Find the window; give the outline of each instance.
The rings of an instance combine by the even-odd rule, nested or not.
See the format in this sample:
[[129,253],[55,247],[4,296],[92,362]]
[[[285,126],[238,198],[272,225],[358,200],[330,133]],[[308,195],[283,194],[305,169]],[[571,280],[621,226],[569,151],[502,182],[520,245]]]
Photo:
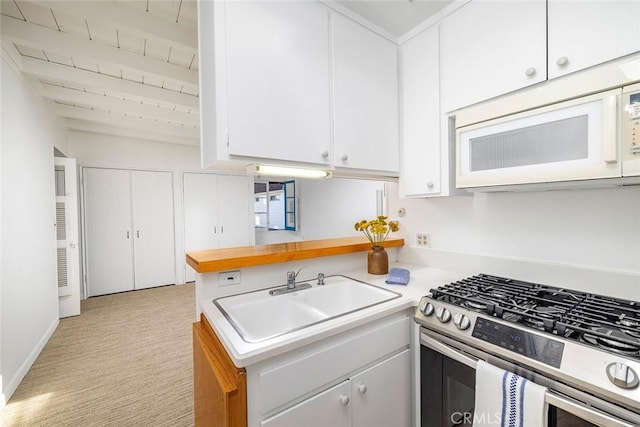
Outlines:
[[297,220],[295,186],[295,181],[274,182],[260,181],[254,182],[254,204],[255,226],[258,229],[265,229],[270,231],[281,230],[286,230],[295,231],[297,228]]

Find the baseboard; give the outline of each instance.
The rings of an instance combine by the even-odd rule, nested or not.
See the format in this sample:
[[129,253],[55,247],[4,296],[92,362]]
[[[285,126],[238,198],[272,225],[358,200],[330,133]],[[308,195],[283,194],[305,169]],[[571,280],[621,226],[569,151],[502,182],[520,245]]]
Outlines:
[[4,407],[22,381],[37,358],[55,331],[59,323],[59,319],[55,317],[55,319],[21,366],[12,379],[8,382],[7,387],[1,394],[0,409]]

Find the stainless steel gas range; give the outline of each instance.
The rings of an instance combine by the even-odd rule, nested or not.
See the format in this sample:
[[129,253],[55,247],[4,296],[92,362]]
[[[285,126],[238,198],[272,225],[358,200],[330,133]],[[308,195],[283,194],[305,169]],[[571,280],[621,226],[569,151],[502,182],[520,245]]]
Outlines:
[[640,303],[490,275],[481,274],[438,287],[422,298],[414,318],[421,326],[421,401],[423,426],[472,425],[475,387],[475,364],[481,359],[508,371],[516,373],[548,388],[545,400],[549,405],[549,426],[640,426]]

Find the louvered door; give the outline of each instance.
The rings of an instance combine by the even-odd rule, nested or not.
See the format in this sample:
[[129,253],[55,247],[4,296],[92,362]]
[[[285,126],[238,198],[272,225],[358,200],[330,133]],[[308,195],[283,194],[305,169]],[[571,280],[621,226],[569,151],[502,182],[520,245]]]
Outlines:
[[60,298],[59,309],[59,317],[66,317],[80,314],[80,273],[79,236],[77,177],[76,159],[62,158],[55,158],[54,164],[56,192],[56,224],[57,254],[57,276],[58,294]]

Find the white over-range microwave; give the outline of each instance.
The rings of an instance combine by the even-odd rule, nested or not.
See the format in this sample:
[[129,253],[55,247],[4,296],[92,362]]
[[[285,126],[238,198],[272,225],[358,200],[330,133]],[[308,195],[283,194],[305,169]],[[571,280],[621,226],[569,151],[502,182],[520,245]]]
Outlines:
[[[477,191],[494,191],[528,189],[640,184],[640,83],[611,88],[615,75],[601,78],[613,66],[609,66],[557,82],[460,111],[456,116],[456,187]],[[608,88],[595,93],[588,89],[596,86]],[[640,58],[634,62],[640,75]],[[575,96],[581,93],[591,93],[585,96]],[[630,80],[627,66],[626,81]],[[531,104],[541,106],[530,108]]]

